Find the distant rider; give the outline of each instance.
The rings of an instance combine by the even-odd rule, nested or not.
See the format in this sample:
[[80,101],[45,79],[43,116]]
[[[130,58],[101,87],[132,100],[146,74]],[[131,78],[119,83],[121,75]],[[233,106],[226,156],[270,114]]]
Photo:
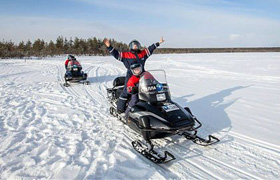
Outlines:
[[66,61],[65,62],[65,68],[67,72],[68,63],[72,60],[76,60],[76,58],[72,55],[68,55],[68,57]]
[[118,60],[122,62],[127,69],[127,72],[125,81],[125,85],[122,93],[119,98],[118,102],[117,107],[118,112],[121,113],[125,111],[127,98],[128,97],[126,85],[128,80],[132,75],[130,68],[131,65],[137,63],[141,64],[144,72],[144,69],[145,63],[147,59],[160,44],[164,42],[163,38],[160,39],[160,42],[153,44],[147,48],[141,50],[141,46],[139,42],[136,40],[131,41],[129,44],[129,52],[120,52],[111,46],[109,40],[105,38],[104,41],[103,41],[110,53]]

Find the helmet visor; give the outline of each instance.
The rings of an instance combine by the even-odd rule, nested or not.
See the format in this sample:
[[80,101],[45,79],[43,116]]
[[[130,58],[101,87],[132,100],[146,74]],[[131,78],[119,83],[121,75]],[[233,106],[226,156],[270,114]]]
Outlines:
[[142,65],[140,64],[133,64],[135,65],[131,65],[130,70],[131,68],[131,72],[133,73],[133,75],[139,76],[142,72]]
[[138,68],[135,68],[132,70],[134,75],[140,75],[142,72],[142,68],[140,67],[136,67]]
[[132,41],[129,45],[129,47],[132,51],[133,50],[141,49],[140,43],[136,41]]

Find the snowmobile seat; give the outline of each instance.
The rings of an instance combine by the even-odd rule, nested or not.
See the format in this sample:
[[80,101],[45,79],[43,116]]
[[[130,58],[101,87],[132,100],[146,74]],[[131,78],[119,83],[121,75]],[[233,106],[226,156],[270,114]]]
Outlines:
[[123,86],[125,83],[125,77],[123,76],[119,77],[118,77],[114,79],[113,84],[114,87],[119,86]]
[[113,99],[118,99],[121,94],[122,94],[125,82],[125,77],[123,76],[119,77],[118,77],[114,79],[113,84],[113,88],[107,88],[107,93],[111,94]]

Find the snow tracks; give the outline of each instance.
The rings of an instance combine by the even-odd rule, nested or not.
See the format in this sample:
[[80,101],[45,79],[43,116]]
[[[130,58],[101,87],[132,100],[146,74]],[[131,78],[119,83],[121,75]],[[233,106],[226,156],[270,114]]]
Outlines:
[[[218,132],[214,133],[222,140],[218,144],[208,147],[201,147],[182,138],[175,137],[154,141],[158,146],[169,151],[176,156],[176,160],[165,164],[156,165],[138,154],[131,146],[131,141],[137,138],[129,129],[116,119],[110,116],[108,112],[108,104],[106,98],[106,87],[110,87],[114,78],[126,72],[122,64],[109,58],[98,57],[90,58],[86,56],[82,63],[84,70],[88,75],[91,85],[73,84],[69,87],[63,87],[63,78],[64,74],[63,59],[57,58],[42,60],[1,60],[0,64],[3,68],[0,75],[0,179],[12,179],[16,178],[29,179],[142,179],[154,178],[159,179],[280,179],[280,147],[260,140],[245,136],[233,131]],[[211,131],[211,127],[204,124],[200,134],[205,137]],[[183,92],[185,87],[181,87],[177,92]],[[168,62],[162,65],[169,67]],[[177,75],[173,73],[170,78]]]

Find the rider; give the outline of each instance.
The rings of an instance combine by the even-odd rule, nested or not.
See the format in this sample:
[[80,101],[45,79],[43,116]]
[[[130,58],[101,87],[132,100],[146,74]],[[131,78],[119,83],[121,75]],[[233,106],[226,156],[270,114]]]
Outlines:
[[127,90],[126,88],[127,93],[131,94],[131,98],[128,104],[128,106],[126,110],[125,111],[125,116],[128,117],[128,113],[133,106],[138,102],[138,86],[137,86],[139,82],[140,76],[142,74],[143,70],[143,68],[141,64],[139,63],[135,63],[130,66],[130,69],[133,75],[130,77],[127,83]]
[[68,57],[66,61],[65,62],[65,68],[67,72],[68,63],[72,60],[76,60],[76,58],[72,55],[68,55]]
[[103,41],[110,53],[118,60],[122,62],[127,69],[127,73],[126,76],[124,89],[118,100],[117,109],[119,113],[121,113],[125,111],[126,104],[128,93],[127,95],[127,90],[126,85],[128,80],[132,75],[132,71],[131,73],[130,67],[132,64],[137,63],[141,64],[144,72],[144,68],[146,60],[160,44],[164,42],[163,38],[160,39],[160,42],[153,44],[147,48],[141,50],[141,46],[139,42],[136,40],[131,41],[129,45],[129,52],[120,52],[111,46],[109,40],[105,38],[104,41]]

